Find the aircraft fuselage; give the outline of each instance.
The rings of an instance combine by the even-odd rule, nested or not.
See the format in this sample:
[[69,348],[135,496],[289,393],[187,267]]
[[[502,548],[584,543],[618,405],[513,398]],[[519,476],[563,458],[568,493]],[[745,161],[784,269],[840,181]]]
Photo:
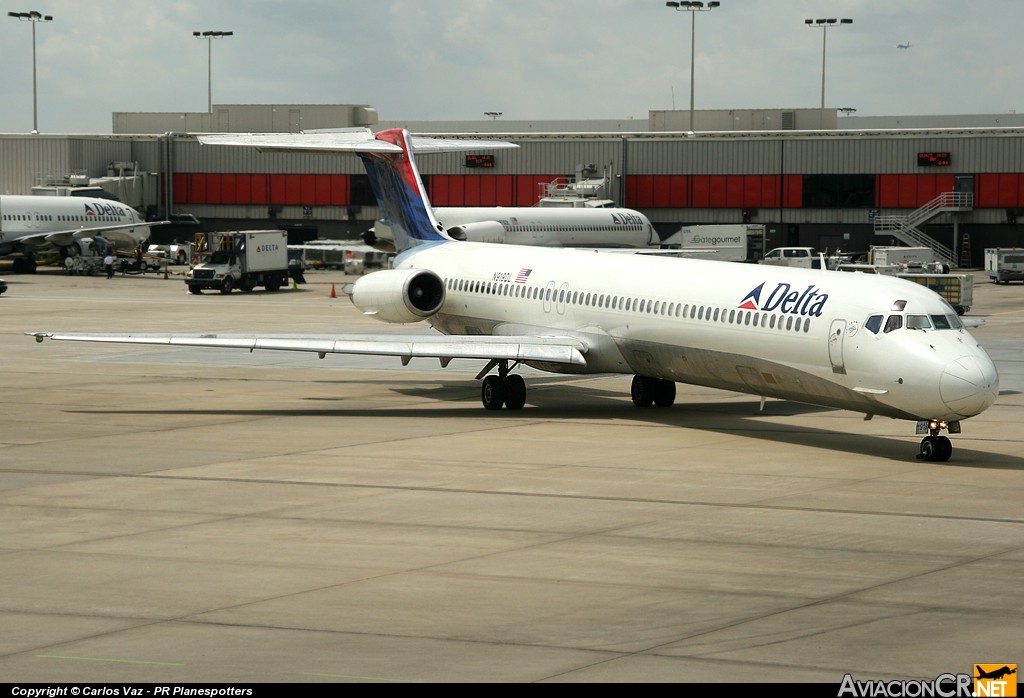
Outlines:
[[552,335],[577,337],[588,347],[585,366],[531,364],[553,372],[624,373],[835,407],[898,418],[958,420],[980,413],[995,401],[999,381],[993,362],[941,297],[916,283],[882,276],[694,260],[652,258],[581,250],[558,250],[466,243],[445,244],[414,249],[396,259],[396,268],[427,268],[445,280],[446,300],[430,323],[445,334]]

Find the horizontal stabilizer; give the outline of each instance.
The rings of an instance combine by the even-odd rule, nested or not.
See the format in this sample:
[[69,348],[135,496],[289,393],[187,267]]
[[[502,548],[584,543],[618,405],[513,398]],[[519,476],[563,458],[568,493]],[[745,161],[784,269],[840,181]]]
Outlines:
[[[278,150],[304,152],[396,153],[402,153],[400,145],[377,139],[369,129],[353,129],[349,130],[329,130],[294,133],[266,134],[205,134],[195,136],[200,143],[208,145],[247,146],[262,150]],[[412,137],[412,148],[415,153],[452,152],[514,148],[519,146],[505,141],[493,141],[473,139]]]

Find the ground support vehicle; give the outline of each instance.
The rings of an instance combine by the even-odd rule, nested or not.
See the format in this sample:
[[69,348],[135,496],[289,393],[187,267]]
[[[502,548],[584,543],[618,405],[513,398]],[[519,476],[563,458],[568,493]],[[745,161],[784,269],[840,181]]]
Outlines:
[[718,261],[751,262],[760,258],[764,251],[765,226],[761,224],[726,224],[722,225],[704,225],[684,226],[676,233],[661,242],[662,249],[679,249],[680,256],[707,259]]
[[275,292],[289,283],[287,232],[278,230],[260,231],[250,231],[203,233],[197,234],[196,253],[201,261],[186,274],[185,281],[189,291],[194,294],[200,294],[204,290],[215,289],[227,295],[236,287],[248,293],[262,285],[267,291]]
[[985,272],[991,279],[993,283],[1001,283],[1006,284],[1015,280],[1024,281],[1024,248],[985,248]]
[[969,311],[973,303],[973,274],[933,274],[912,272],[914,273],[899,273],[894,275],[901,278],[916,282],[933,290],[945,299],[956,311],[958,315],[962,315]]
[[812,247],[781,247],[772,249],[758,262],[761,264],[821,269],[821,257]]

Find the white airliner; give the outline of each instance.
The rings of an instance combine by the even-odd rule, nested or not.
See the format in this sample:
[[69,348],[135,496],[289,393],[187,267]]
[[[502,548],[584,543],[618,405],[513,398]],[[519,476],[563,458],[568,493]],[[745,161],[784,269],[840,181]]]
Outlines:
[[[445,229],[450,237],[462,241],[557,247],[612,248],[649,248],[658,246],[660,239],[653,226],[645,215],[635,210],[623,208],[472,207],[437,207],[433,212],[436,219]],[[376,223],[373,230],[364,238],[367,243],[385,249],[395,249],[395,239],[388,223],[382,220]]]
[[37,253],[58,248],[64,256],[77,253],[79,239],[100,235],[116,249],[133,249],[143,244],[150,236],[150,227],[165,222],[148,222],[132,207],[112,200],[73,196],[0,195],[0,256],[20,252],[23,256],[14,260],[14,272],[35,272]]
[[[250,336],[33,333],[41,343],[44,339],[255,349],[364,354],[438,358],[445,367],[453,358],[485,360],[481,398],[486,409],[521,409],[526,401],[525,381],[513,370],[522,364],[557,373],[632,373],[631,395],[635,405],[669,407],[675,400],[675,383],[682,382],[914,421],[923,437],[918,458],[947,461],[953,449],[943,430],[958,434],[963,419],[980,414],[997,400],[998,376],[993,362],[942,297],[921,285],[893,277],[696,260],[454,241],[435,218],[416,168],[407,131],[340,135],[283,134],[198,136],[203,143],[275,149],[359,152],[401,249],[393,268],[359,278],[349,292],[358,309],[385,322],[427,322],[441,334],[384,336]],[[415,151],[497,147],[494,143],[418,139]]]

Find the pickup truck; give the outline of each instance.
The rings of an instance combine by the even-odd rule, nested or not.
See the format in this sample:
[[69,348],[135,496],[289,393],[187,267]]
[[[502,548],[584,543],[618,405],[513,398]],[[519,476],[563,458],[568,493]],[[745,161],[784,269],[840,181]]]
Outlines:
[[821,258],[814,248],[808,247],[778,247],[768,252],[763,259],[759,260],[760,264],[821,269]]

